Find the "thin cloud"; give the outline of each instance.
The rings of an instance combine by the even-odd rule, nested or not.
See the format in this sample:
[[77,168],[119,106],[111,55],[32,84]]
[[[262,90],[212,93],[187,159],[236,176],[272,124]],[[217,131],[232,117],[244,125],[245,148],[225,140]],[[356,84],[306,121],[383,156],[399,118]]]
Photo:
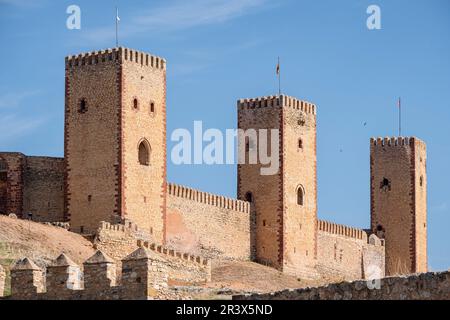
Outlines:
[[[121,16],[120,37],[125,38],[153,31],[164,32],[168,32],[187,29],[196,27],[223,23],[255,12],[255,10],[268,7],[270,2],[267,0],[195,0],[191,1],[176,1],[164,6],[146,8],[133,15],[133,19],[129,19],[129,15]],[[86,32],[83,36],[87,41],[99,44],[99,42],[111,42],[115,36],[115,31],[109,26],[103,26]]]
[[0,143],[6,143],[12,139],[26,134],[41,126],[46,122],[46,118],[42,118],[26,119],[19,115],[11,114],[12,115],[0,116]]
[[6,5],[20,7],[22,8],[27,7],[31,8],[32,7],[39,7],[43,5],[47,1],[43,0],[36,0],[32,1],[28,0],[0,0],[0,6],[2,5]]
[[445,202],[442,203],[431,207],[431,210],[437,212],[446,212],[448,209],[448,204]]
[[24,100],[32,96],[36,95],[40,93],[40,91],[36,90],[32,90],[34,91],[29,91],[14,93],[7,93],[0,96],[0,108],[7,108],[16,107],[20,105]]

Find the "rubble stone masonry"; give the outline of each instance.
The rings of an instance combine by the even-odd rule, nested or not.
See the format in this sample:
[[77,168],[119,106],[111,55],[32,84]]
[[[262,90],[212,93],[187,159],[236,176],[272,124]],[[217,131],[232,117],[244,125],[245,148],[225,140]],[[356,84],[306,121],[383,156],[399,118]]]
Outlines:
[[316,288],[309,288],[293,290],[286,290],[275,293],[233,296],[233,300],[450,300],[450,272],[442,272],[440,273],[427,273],[398,277],[393,277],[381,279],[379,286],[376,282],[358,281],[346,283],[331,284],[327,286]]

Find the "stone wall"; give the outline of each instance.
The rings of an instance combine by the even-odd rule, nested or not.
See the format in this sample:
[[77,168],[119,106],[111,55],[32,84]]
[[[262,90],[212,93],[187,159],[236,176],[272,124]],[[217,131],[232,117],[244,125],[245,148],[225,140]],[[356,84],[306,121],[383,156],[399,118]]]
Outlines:
[[214,257],[218,256],[246,260],[250,259],[251,250],[250,229],[250,203],[207,193],[174,184],[168,184],[167,217],[167,246],[177,250],[207,257]]
[[40,269],[30,260],[26,258],[18,261],[11,271],[12,282],[11,287],[12,292],[10,299],[17,300],[122,300],[136,300],[157,299],[167,288],[167,272],[164,259],[145,248],[139,248],[123,259],[122,264],[121,276],[118,280],[115,274],[116,268],[114,261],[99,250],[83,264],[84,273],[70,258],[63,254],[58,257],[47,269],[46,276],[44,276],[44,271]]
[[368,236],[366,232],[362,230],[325,221],[318,220],[318,251],[317,270],[328,279],[333,280],[345,280],[347,281],[366,278],[374,273],[383,278],[385,269],[384,262],[384,242],[380,240],[374,235]]
[[33,221],[44,222],[59,222],[64,221],[64,159],[60,158],[26,156],[20,153],[0,153],[0,182],[0,214],[10,214],[12,213],[21,218],[29,218],[28,214],[31,213]]
[[26,157],[26,166],[24,172],[24,193],[23,210],[25,214],[32,213],[33,221],[46,222],[59,222],[64,221],[64,158],[36,157]]
[[273,293],[256,295],[234,296],[233,300],[450,300],[450,272],[443,272],[441,273],[428,273],[399,277],[393,277],[381,279],[377,290],[377,282],[359,281],[348,283],[331,284],[325,287],[300,289],[296,290],[286,290]]
[[426,148],[425,143],[414,137],[409,138],[399,137],[400,138],[371,139],[370,155],[371,181],[371,230],[386,240],[386,267],[388,275],[404,274],[427,271],[427,208],[426,197],[427,193],[426,170]]
[[191,284],[208,282],[211,278],[211,261],[203,257],[182,252],[153,243],[152,238],[140,231],[138,227],[130,222],[125,225],[112,225],[106,222],[102,222],[98,230],[94,243],[95,248],[102,251],[120,264],[119,261],[140,247],[144,247],[165,260],[170,283],[182,284],[183,283]]
[[[19,217],[22,217],[23,209],[23,170],[25,159],[25,155],[18,153],[8,153],[2,152],[0,155],[0,160],[2,163],[2,167],[6,167],[6,174],[2,173],[2,181],[0,187],[0,214],[7,214],[5,215],[14,214]],[[5,177],[7,181],[3,181]]]

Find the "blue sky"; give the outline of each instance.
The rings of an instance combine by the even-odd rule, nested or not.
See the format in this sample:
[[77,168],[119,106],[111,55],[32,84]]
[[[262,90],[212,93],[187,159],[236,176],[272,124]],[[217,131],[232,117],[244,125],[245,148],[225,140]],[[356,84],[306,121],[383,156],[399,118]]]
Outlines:
[[[242,0],[144,1],[100,1],[0,0],[0,71],[0,151],[19,151],[32,155],[63,156],[64,56],[71,54],[113,47],[115,6],[119,5],[121,21],[120,39],[122,45],[153,53],[168,60],[168,133],[177,128],[193,129],[193,120],[202,120],[205,128],[236,128],[236,99],[274,94],[278,91],[275,70],[277,56],[281,57],[283,93],[315,102],[318,107],[318,150],[319,214],[320,218],[365,228],[369,226],[369,137],[397,135],[397,97],[401,95],[404,111],[404,134],[418,136],[428,144],[429,222],[429,264],[434,271],[450,268],[450,165],[450,2],[446,0],[418,1],[396,0],[297,1]],[[176,166],[168,163],[169,180],[204,190],[234,197],[236,192],[236,166]],[[371,3],[381,7],[382,29],[370,31],[366,26],[366,9]],[[66,25],[66,9],[71,3],[81,7],[81,30],[67,30]]]

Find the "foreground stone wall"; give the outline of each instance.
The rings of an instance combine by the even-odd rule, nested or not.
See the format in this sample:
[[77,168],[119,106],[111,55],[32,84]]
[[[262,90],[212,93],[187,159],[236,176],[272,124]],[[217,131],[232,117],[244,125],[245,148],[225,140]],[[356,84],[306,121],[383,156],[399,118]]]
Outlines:
[[11,299],[16,300],[110,300],[126,300],[131,299],[136,300],[157,299],[161,293],[167,289],[167,271],[164,259],[145,248],[139,248],[122,260],[121,276],[118,282],[116,275],[116,266],[113,260],[99,250],[83,264],[84,274],[81,270],[81,266],[76,265],[67,255],[62,254],[47,268],[46,277],[43,272],[34,262],[27,258],[18,261],[11,271]]
[[321,275],[334,280],[344,280],[348,281],[367,278],[372,275],[379,277],[384,277],[385,266],[384,241],[380,240],[374,235],[368,236],[366,232],[362,230],[321,220],[318,220],[318,257],[317,268]]
[[286,290],[273,293],[256,295],[234,296],[232,300],[446,300],[450,299],[450,272],[444,272],[440,273],[429,273],[400,277],[393,277],[381,279],[379,289],[375,289],[376,282],[372,282],[368,285],[367,281],[346,282],[337,284],[332,284],[324,287],[293,290]]
[[167,245],[177,250],[191,253],[208,257],[222,256],[236,259],[249,260],[251,255],[250,214],[250,203],[207,193],[174,184],[168,184],[167,211]]

